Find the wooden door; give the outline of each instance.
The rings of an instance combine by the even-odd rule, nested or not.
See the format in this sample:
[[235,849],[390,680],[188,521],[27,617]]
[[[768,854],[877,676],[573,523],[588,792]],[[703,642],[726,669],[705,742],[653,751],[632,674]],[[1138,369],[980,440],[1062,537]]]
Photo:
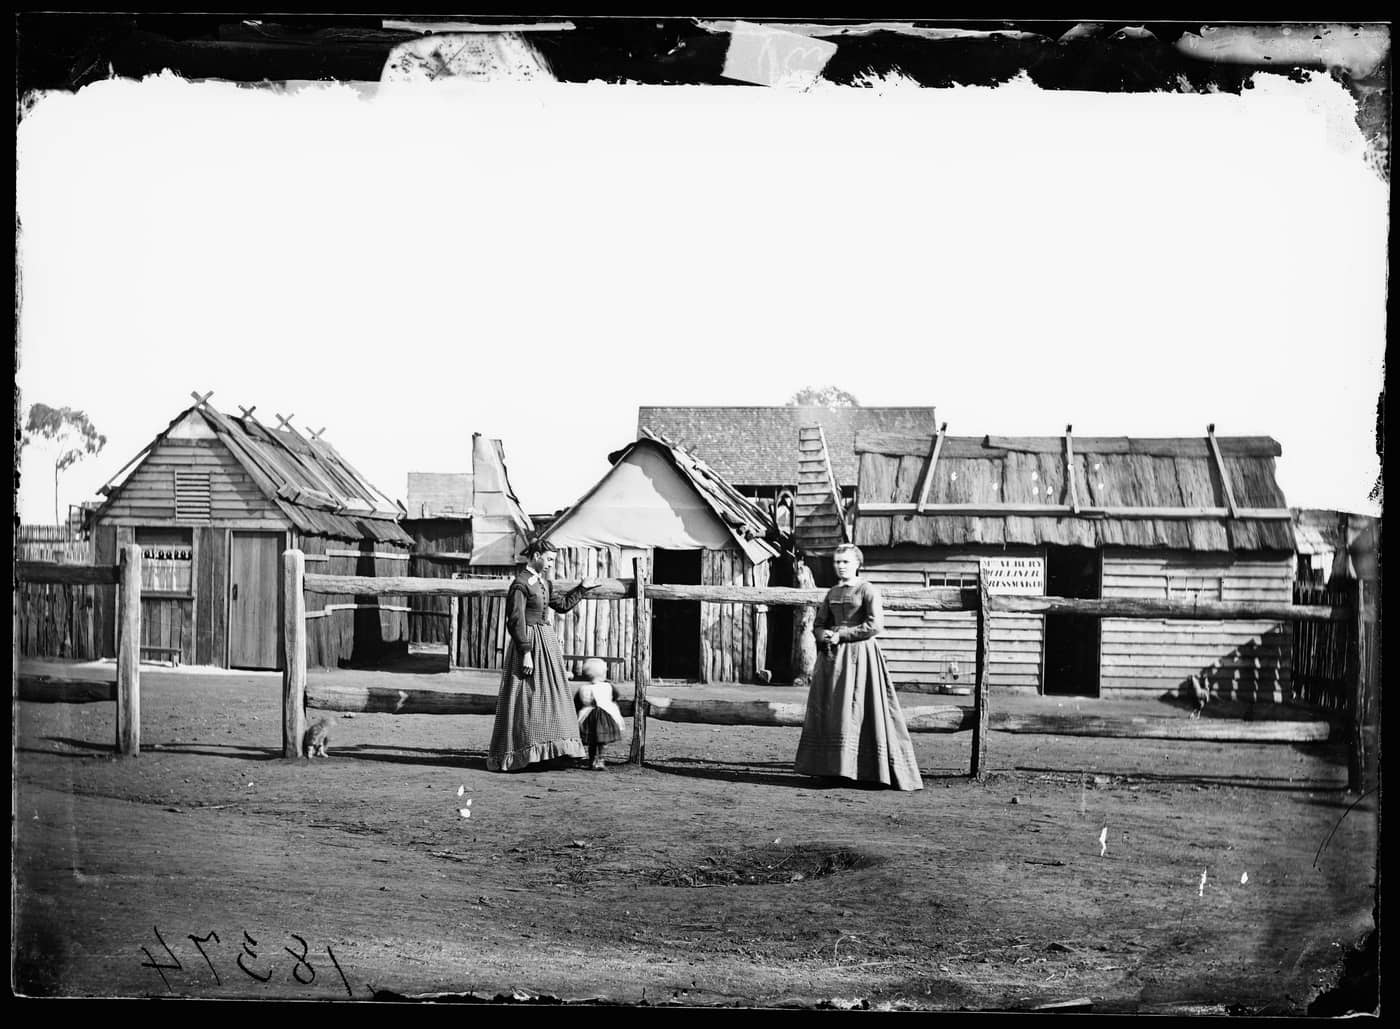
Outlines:
[[283,539],[282,533],[250,532],[232,532],[230,544],[229,567],[228,630],[229,668],[278,669],[278,580],[279,554]]

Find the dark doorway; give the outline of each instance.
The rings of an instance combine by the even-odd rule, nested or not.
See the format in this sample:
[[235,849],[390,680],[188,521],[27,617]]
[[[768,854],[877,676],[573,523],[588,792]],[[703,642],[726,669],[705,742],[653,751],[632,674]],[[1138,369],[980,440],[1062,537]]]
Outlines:
[[[1100,619],[1096,616],[1062,615],[1045,615],[1044,669],[1043,692],[1047,695],[1068,695],[1097,697],[1099,693],[1099,641]],[[1100,597],[1100,552],[1096,549],[1049,546],[1046,552],[1046,595],[1085,599]]]
[[[656,679],[675,679],[687,681],[700,681],[700,601],[660,601],[652,602],[652,676]],[[701,585],[701,552],[697,550],[674,550],[654,549],[653,555],[652,581],[658,584],[673,585]]]
[[[764,667],[772,673],[772,682],[789,684],[792,680],[793,615],[797,608],[784,604],[775,604],[767,607],[768,635]],[[781,554],[769,562],[769,587],[790,587],[794,585],[792,558]]]

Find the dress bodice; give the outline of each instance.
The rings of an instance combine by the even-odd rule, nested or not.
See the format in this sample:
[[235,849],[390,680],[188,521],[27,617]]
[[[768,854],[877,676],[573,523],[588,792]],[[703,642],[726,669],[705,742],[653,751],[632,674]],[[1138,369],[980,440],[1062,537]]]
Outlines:
[[860,578],[846,584],[838,584],[829,590],[816,619],[815,630],[836,629],[841,643],[873,638],[883,630],[882,606],[879,593],[871,584]]

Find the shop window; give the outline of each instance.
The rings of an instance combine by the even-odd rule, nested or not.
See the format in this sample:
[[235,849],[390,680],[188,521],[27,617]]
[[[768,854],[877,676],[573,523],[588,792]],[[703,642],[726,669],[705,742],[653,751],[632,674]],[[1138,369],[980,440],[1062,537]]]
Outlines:
[[978,586],[978,577],[976,573],[964,573],[932,572],[924,571],[925,587],[956,588],[966,590],[975,590]]
[[154,594],[192,596],[193,562],[192,529],[136,529],[135,542],[142,547],[142,594]]

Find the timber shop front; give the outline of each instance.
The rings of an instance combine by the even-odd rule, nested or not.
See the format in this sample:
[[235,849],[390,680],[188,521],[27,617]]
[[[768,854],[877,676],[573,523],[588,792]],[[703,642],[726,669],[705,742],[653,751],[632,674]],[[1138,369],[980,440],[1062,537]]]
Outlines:
[[[852,536],[866,556],[865,576],[878,585],[976,589],[983,574],[993,592],[1088,598],[1189,599],[1291,603],[1295,561],[1290,514],[1274,475],[1280,444],[1268,437],[1215,437],[1212,427],[1205,436],[1173,438],[1083,437],[916,436],[866,432],[855,439],[861,465]],[[1178,620],[999,613],[992,616],[991,686],[1048,695],[1119,697],[1189,691],[1192,676],[1208,679],[1216,695],[1248,701],[1287,700],[1291,692],[1292,626],[1286,623],[1236,620]],[[891,612],[882,645],[901,690],[940,692],[971,685],[977,674],[974,612]]]

